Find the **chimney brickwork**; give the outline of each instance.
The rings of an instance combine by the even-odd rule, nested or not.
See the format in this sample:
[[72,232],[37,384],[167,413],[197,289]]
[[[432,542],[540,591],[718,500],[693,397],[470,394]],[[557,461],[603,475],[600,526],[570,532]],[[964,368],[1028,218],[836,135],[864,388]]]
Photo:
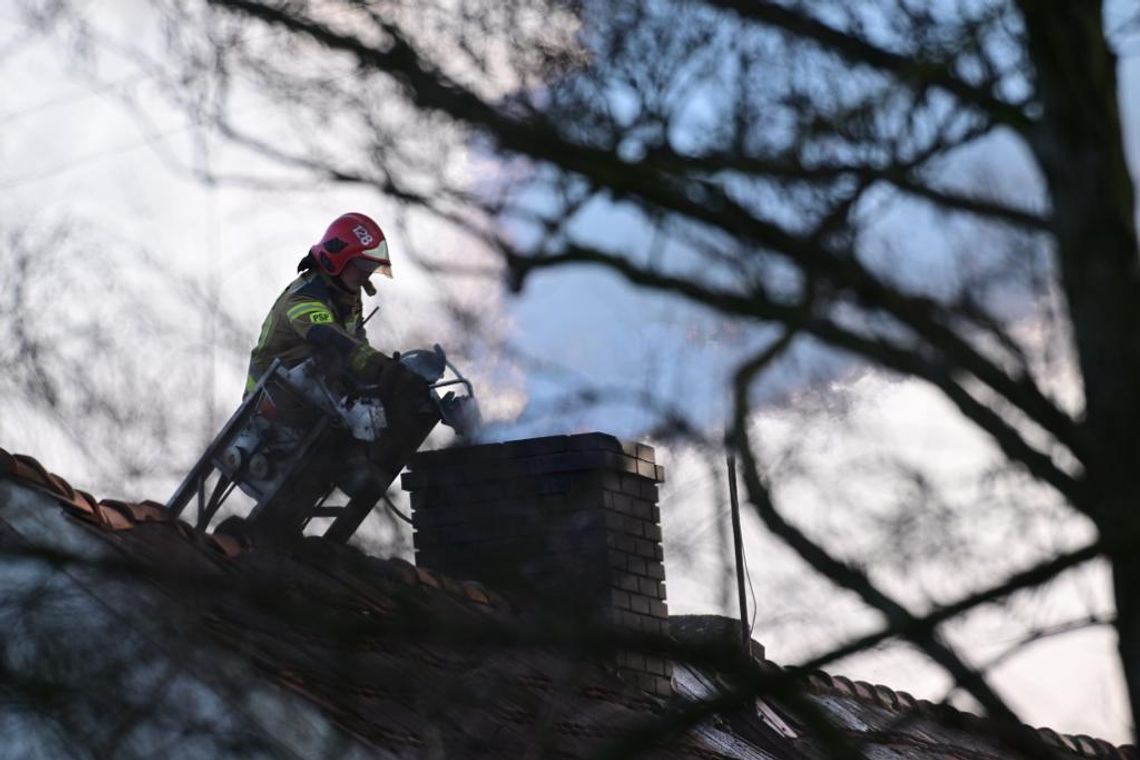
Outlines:
[[[655,462],[653,448],[640,443],[624,443],[605,433],[584,433],[423,452],[412,459],[402,482],[411,495],[416,563],[453,577],[480,581],[522,606],[612,625],[631,632],[668,635],[668,619],[657,485],[664,480],[664,469]],[[661,658],[632,652],[618,654],[617,666],[625,681],[661,697],[671,694],[671,664]]]

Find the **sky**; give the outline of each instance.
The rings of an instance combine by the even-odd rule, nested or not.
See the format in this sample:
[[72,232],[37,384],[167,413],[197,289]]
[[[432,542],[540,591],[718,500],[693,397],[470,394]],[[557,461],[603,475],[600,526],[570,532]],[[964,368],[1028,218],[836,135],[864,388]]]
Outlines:
[[[218,312],[179,310],[176,296],[150,281],[101,296],[127,309],[171,313],[174,333],[138,343],[148,362],[178,376],[188,390],[169,400],[193,424],[184,453],[201,446],[240,399],[245,360],[218,346],[229,330],[254,342],[263,314],[292,275],[297,260],[333,217],[352,208],[385,220],[392,205],[368,189],[325,186],[273,192],[197,182],[186,167],[267,168],[254,158],[228,149],[217,134],[161,103],[161,83],[144,77],[114,49],[103,49],[94,73],[61,52],[60,42],[26,35],[12,10],[0,12],[0,219],[36,227],[68,219],[91,236],[90,254],[74,266],[96,268],[135,262],[184,274],[225,307],[236,323],[218,324]],[[500,283],[487,283],[487,307],[513,350],[572,368],[582,380],[646,389],[709,420],[723,419],[729,359],[758,335],[742,334],[713,315],[635,293],[610,273],[581,270],[535,276],[517,299],[505,300]],[[781,386],[779,396],[797,403],[774,404],[756,424],[773,454],[807,446],[816,454],[813,472],[837,478],[860,463],[860,445],[847,443],[854,423],[870,448],[893,441],[905,454],[945,458],[944,474],[950,484],[984,469],[993,453],[927,388],[870,374],[837,371],[820,387]],[[1096,629],[1039,643],[999,670],[999,688],[1031,723],[1122,742],[1129,739],[1110,633]],[[659,444],[669,478],[661,492],[670,599],[673,612],[734,611],[735,595],[706,580],[722,572],[726,523],[723,462],[704,460],[695,452]],[[744,522],[758,638],[778,662],[806,656],[836,635],[869,628],[876,621],[849,598],[831,596],[748,515]],[[498,438],[600,429],[622,436],[637,435],[651,420],[636,404],[566,411],[549,405],[566,386],[563,373],[497,374],[478,366],[469,368],[478,380]],[[429,278],[402,267],[400,256],[412,236],[441,244],[434,231],[415,223],[388,227],[397,279],[379,282],[381,310],[370,335],[382,349],[408,348],[402,340],[431,332],[433,294]],[[61,432],[7,407],[0,419],[0,447],[36,456],[83,488],[99,476],[78,451],[67,451]],[[843,673],[936,700],[946,680],[908,649],[843,663]],[[1094,612],[1105,607],[1105,569],[1093,566],[1019,610],[1034,623],[1083,605]],[[793,480],[786,497],[802,520],[842,537],[844,528],[822,485]],[[1140,60],[1123,62],[1121,90],[1133,166],[1140,150]],[[997,654],[1011,629],[982,620],[964,637],[974,656]],[[114,34],[124,40],[142,3],[122,2],[106,19]],[[100,495],[162,500],[175,483],[165,475],[139,485],[154,491]],[[1059,520],[1054,534],[1040,536],[1040,545],[1086,536],[1087,525]],[[73,312],[89,308],[88,294],[59,292]],[[948,537],[974,542],[969,526],[954,523]],[[804,598],[828,599],[826,608],[806,611],[795,601]],[[793,414],[810,408],[810,442]],[[148,125],[124,101],[124,94],[147,107]],[[845,400],[843,415],[827,407],[822,397]],[[600,210],[591,222],[615,224],[610,211]],[[986,523],[992,540],[1012,527]],[[953,497],[965,506],[980,496],[966,491]],[[930,577],[923,589],[937,596],[939,577]],[[135,257],[140,248],[152,252],[159,264]],[[91,363],[117,361],[112,353]],[[985,520],[965,509],[966,520]]]

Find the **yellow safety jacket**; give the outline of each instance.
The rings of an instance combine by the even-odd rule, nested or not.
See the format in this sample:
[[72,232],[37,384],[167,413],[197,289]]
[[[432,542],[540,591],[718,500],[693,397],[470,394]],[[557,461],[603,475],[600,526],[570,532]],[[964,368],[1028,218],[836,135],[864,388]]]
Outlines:
[[246,390],[247,394],[276,358],[280,358],[287,369],[315,356],[335,372],[345,371],[358,381],[374,381],[382,366],[392,360],[368,345],[362,321],[362,304],[360,291],[351,292],[324,272],[313,269],[302,274],[280,294],[262,325],[259,339],[251,354]]

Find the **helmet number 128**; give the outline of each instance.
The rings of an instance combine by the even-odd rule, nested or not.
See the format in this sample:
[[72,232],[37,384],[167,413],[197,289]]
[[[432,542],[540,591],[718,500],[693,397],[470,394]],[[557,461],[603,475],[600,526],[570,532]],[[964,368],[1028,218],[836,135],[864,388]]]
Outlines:
[[358,225],[353,228],[353,232],[363,246],[368,247],[374,242],[374,238],[364,225]]

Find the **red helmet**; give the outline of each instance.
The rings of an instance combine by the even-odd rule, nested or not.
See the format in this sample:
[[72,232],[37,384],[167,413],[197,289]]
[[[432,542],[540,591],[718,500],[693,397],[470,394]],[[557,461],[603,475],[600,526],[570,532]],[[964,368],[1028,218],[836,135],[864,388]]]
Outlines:
[[391,267],[385,235],[377,223],[364,214],[352,212],[342,215],[331,223],[319,243],[310,249],[310,255],[321,268],[332,275],[339,275],[350,261],[359,260],[375,264],[378,271],[388,277],[392,277]]

